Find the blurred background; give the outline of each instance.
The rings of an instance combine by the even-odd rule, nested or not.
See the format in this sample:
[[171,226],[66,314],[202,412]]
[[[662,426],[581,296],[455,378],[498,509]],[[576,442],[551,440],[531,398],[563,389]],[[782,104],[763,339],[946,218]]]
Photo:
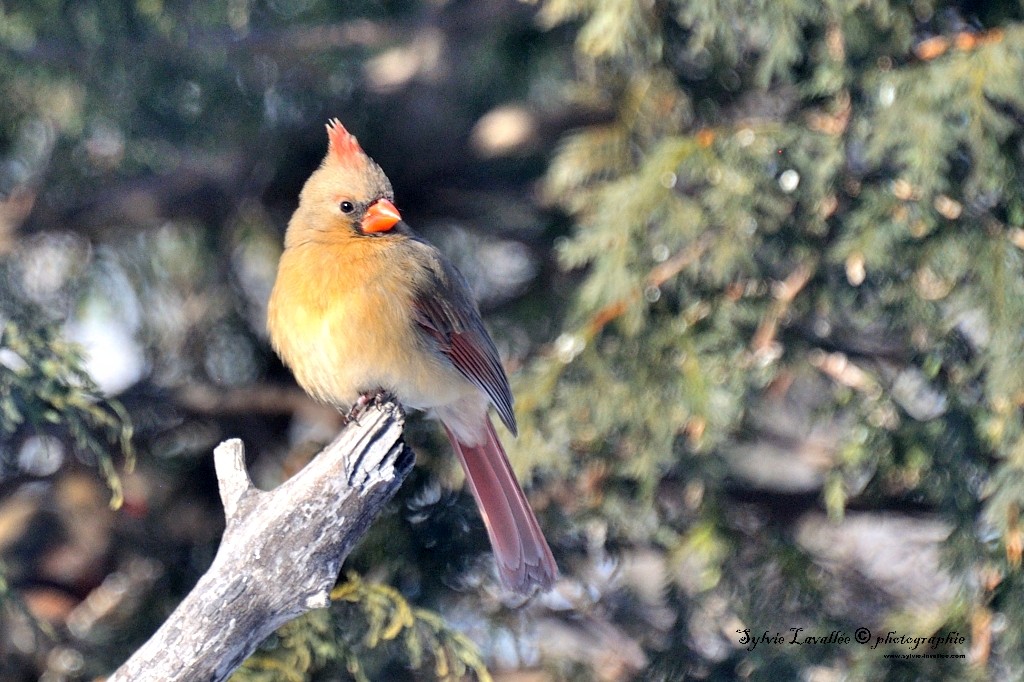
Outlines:
[[[237,674],[238,680],[867,680],[1024,678],[1024,529],[1024,335],[1024,3],[893,0],[759,2],[670,0],[364,0],[55,1],[0,3],[0,680],[84,680],[110,673],[153,632],[211,562],[224,524],[210,453],[223,438],[243,438],[255,483],[270,489],[298,470],[340,427],[339,415],[306,399],[268,347],[264,315],[285,228],[302,184],[325,153],[325,120],[338,116],[391,177],[404,219],[450,256],[469,280],[512,379],[522,436],[505,441],[563,571],[556,589],[523,605],[499,589],[481,521],[436,423],[413,417],[405,431],[419,466],[346,563],[336,605],[286,625]],[[956,643],[913,651],[906,645],[744,643],[743,633],[791,636],[790,627],[818,637],[832,632],[961,637]],[[885,658],[892,653],[950,654],[959,658]]]

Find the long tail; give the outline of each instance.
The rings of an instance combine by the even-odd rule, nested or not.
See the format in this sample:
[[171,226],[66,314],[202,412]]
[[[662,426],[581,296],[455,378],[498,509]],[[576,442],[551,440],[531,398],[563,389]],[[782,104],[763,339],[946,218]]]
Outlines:
[[489,417],[485,415],[487,440],[481,445],[469,445],[462,443],[446,425],[445,429],[461,462],[472,492],[476,500],[489,536],[502,582],[509,588],[521,594],[530,594],[535,586],[546,591],[558,576],[557,566],[545,538],[520,486],[517,481]]

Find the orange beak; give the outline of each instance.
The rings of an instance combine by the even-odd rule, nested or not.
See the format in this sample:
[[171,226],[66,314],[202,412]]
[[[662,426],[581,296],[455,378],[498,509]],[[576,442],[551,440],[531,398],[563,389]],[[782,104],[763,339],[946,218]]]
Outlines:
[[382,198],[377,201],[368,208],[363,218],[361,227],[364,233],[371,233],[384,232],[389,230],[402,219],[399,212],[392,202],[387,199]]

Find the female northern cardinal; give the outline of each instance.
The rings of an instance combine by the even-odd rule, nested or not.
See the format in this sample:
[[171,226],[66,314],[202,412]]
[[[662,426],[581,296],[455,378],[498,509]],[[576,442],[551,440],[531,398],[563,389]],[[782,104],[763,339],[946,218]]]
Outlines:
[[304,389],[314,397],[344,410],[380,391],[394,394],[405,406],[430,411],[440,419],[460,459],[490,537],[500,577],[507,586],[520,593],[549,588],[557,576],[556,563],[498,439],[488,413],[491,404],[512,434],[518,433],[510,388],[493,342],[484,327],[464,279],[436,248],[412,234],[394,205],[392,186],[380,167],[364,153],[357,141],[336,119],[328,122],[328,153],[301,191],[299,205],[289,224],[268,311],[268,327],[273,346]]

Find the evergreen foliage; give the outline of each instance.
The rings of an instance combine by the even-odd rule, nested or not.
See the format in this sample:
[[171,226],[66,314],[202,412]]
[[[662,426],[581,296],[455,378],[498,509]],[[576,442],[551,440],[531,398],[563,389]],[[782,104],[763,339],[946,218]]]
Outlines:
[[[104,397],[83,367],[81,349],[63,338],[59,326],[36,311],[34,318],[24,315],[32,307],[24,303],[15,310],[0,300],[0,321],[3,325],[0,335],[0,481],[13,476],[17,470],[18,451],[30,437],[43,435],[55,430],[72,444],[77,458],[97,467],[111,492],[111,508],[118,509],[123,501],[123,489],[114,459],[123,458],[123,470],[132,471],[135,457],[130,416],[118,401]],[[58,447],[40,440],[38,447]]]
[[412,606],[397,590],[384,584],[364,582],[357,573],[349,572],[346,580],[332,591],[331,598],[334,603],[329,609],[314,611],[284,626],[253,655],[232,678],[238,682],[275,682],[284,680],[297,682],[317,678],[317,673],[343,665],[352,679],[358,682],[406,676],[411,671],[426,672],[429,678],[445,681],[465,680],[471,671],[478,682],[490,682],[491,678],[475,645],[464,635],[451,629],[436,613]]
[[[748,674],[777,680],[813,665],[857,672],[860,679],[926,678],[969,668],[945,661],[889,662],[873,651],[787,647],[723,656],[700,644],[699,627],[684,621],[686,612],[714,613],[761,630],[797,623],[817,632],[857,627],[849,609],[828,608],[828,584],[785,524],[761,524],[751,533],[732,452],[757,429],[760,406],[800,385],[817,384],[812,413],[842,426],[828,450],[819,503],[837,523],[848,509],[936,512],[950,525],[946,562],[955,569],[959,597],[941,617],[876,610],[876,621],[929,634],[951,629],[971,634],[973,670],[1021,670],[1022,611],[1008,605],[1020,582],[1021,427],[1024,300],[1021,122],[1024,118],[1024,36],[1017,6],[999,2],[968,24],[956,3],[845,2],[797,3],[547,1],[540,10],[547,23],[577,22],[580,99],[611,103],[613,120],[575,132],[560,144],[546,177],[547,196],[571,215],[575,227],[558,251],[562,265],[582,272],[566,329],[517,384],[523,428],[516,455],[578,485],[578,516],[606,521],[609,546],[655,546],[668,563],[665,589],[681,618],[654,666],[668,680],[678,660],[702,661],[685,670],[726,673],[737,662]],[[1000,635],[990,629],[994,613],[1007,625]]]

